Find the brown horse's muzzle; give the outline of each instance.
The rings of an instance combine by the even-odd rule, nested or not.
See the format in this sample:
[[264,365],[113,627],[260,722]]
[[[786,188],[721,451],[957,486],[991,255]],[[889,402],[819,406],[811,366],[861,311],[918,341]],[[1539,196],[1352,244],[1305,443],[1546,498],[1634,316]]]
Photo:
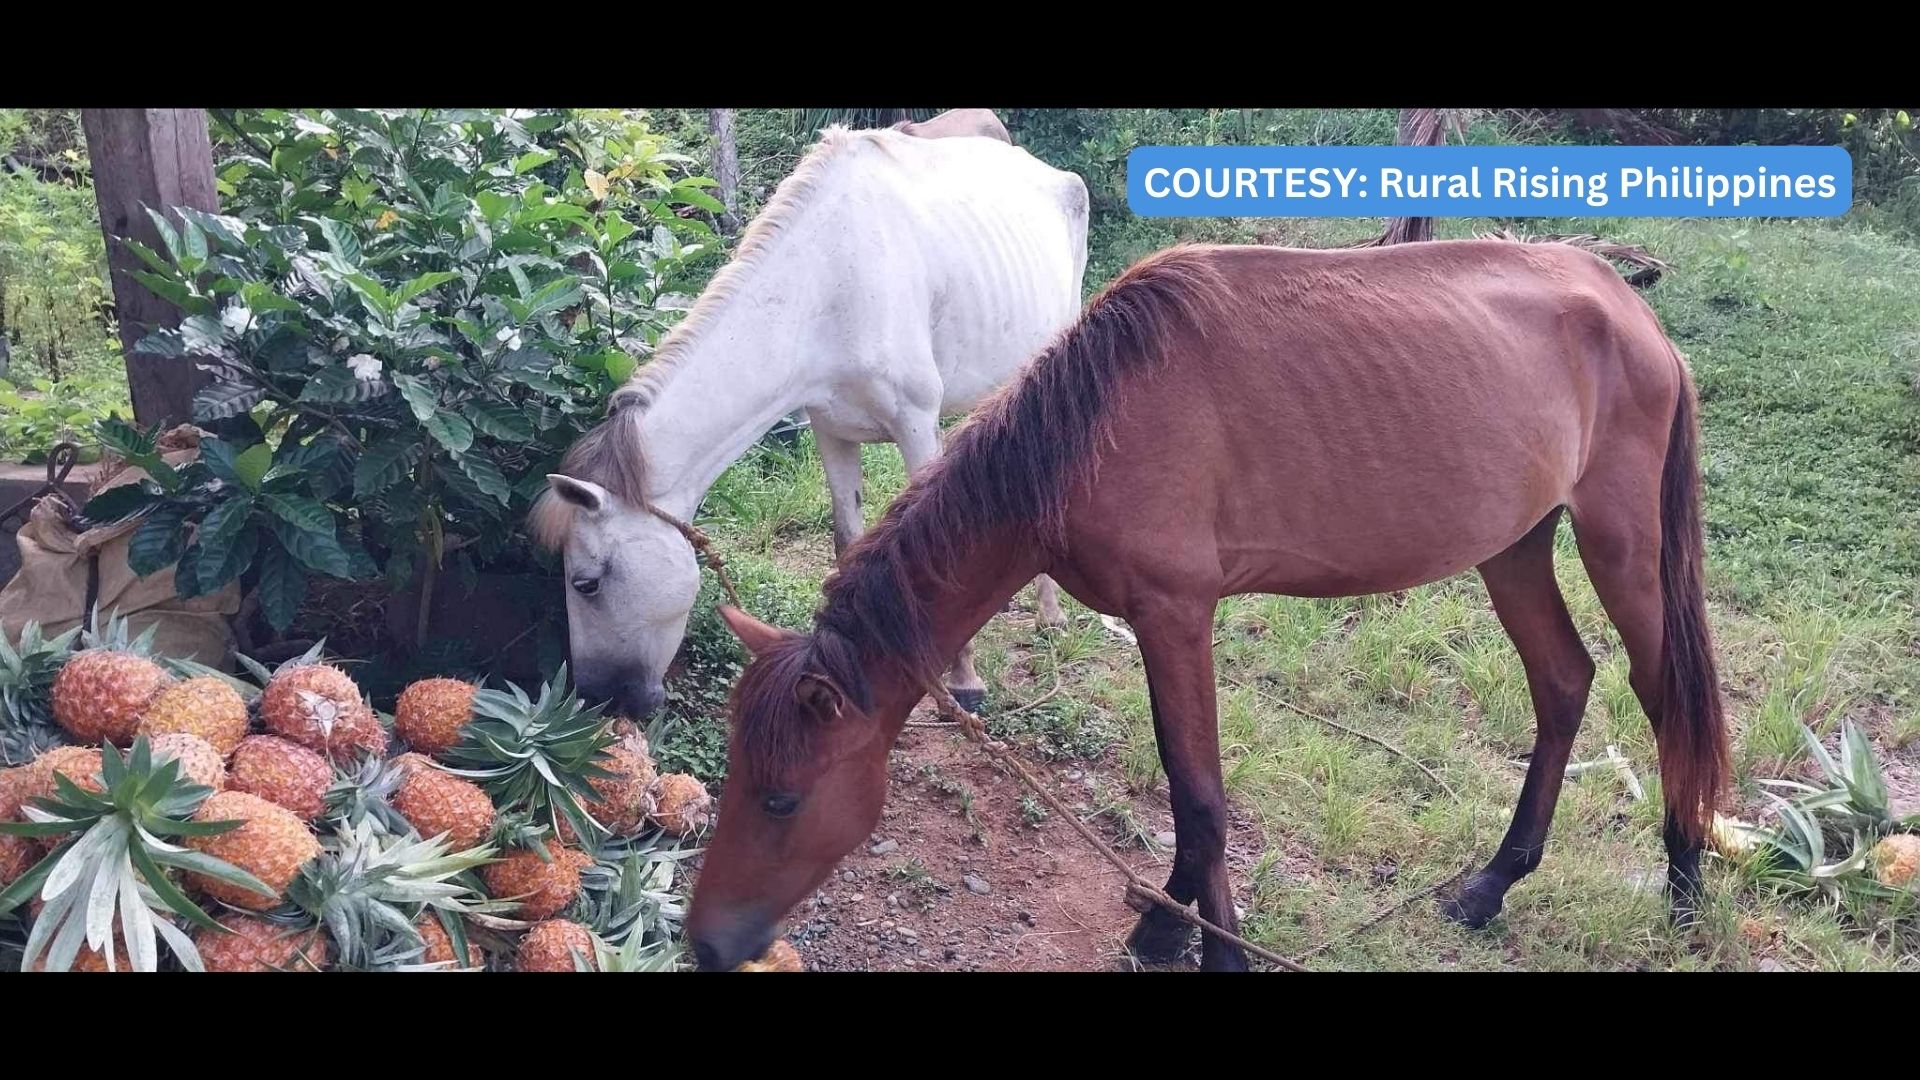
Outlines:
[[773,922],[749,919],[731,920],[723,917],[710,926],[689,924],[688,931],[698,968],[703,971],[730,971],[763,955],[771,945],[776,934]]

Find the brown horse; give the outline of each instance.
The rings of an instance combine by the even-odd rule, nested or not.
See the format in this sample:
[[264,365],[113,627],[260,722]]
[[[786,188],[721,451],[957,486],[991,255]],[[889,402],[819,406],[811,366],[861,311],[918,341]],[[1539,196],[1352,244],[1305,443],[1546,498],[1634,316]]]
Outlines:
[[[1538,864],[1595,669],[1555,585],[1552,539],[1561,510],[1570,511],[1582,561],[1631,658],[1631,684],[1657,735],[1674,913],[1694,908],[1701,841],[1726,774],[1726,740],[1703,599],[1694,393],[1686,366],[1652,313],[1605,262],[1572,247],[1465,240],[1335,252],[1196,245],[1158,253],[1125,272],[1028,370],[967,422],[829,577],[809,636],[767,626],[732,608],[722,613],[754,657],[735,690],[725,806],[696,888],[688,929],[702,967],[730,968],[767,947],[778,923],[879,821],[889,753],[909,712],[948,661],[1028,579],[1047,572],[1090,608],[1127,619],[1139,639],[1178,838],[1167,894],[1229,931],[1237,926],[1223,854],[1227,808],[1220,770],[1211,639],[1217,600],[1246,592],[1333,598],[1405,589],[1477,567],[1524,665],[1538,721],[1536,743],[1514,818],[1498,852],[1446,905],[1452,918],[1478,928],[1500,911],[1506,890]],[[1189,925],[1158,909],[1142,917],[1128,944],[1144,960],[1172,958],[1188,946]],[[1211,970],[1244,967],[1241,950],[1207,934],[1202,963]]]

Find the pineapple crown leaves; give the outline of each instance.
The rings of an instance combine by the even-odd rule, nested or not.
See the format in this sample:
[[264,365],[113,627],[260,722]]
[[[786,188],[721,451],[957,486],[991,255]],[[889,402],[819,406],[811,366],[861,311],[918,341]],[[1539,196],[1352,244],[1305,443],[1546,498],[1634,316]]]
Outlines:
[[675,889],[679,861],[698,852],[690,848],[674,848],[672,838],[661,835],[645,840],[622,840],[607,844],[598,852],[594,863],[582,870],[582,893],[573,906],[577,920],[614,944],[636,939],[652,942],[675,939],[686,914],[686,897]]
[[290,658],[271,668],[252,657],[236,652],[233,657],[254,681],[250,683],[193,661],[169,661],[179,672],[220,677],[231,685],[251,702],[277,673],[290,668],[324,662],[326,638],[321,638],[301,655]]
[[355,829],[365,822],[371,822],[376,829],[391,835],[407,835],[412,827],[390,804],[390,799],[405,779],[406,769],[397,759],[389,760],[369,753],[355,763],[335,766],[333,782],[325,794],[322,822]]
[[46,638],[38,622],[29,622],[22,628],[17,647],[0,633],[0,766],[23,765],[45,751],[66,741],[51,714],[50,699],[51,686],[60,669],[71,654],[80,632],[78,626],[54,637]]
[[563,818],[582,838],[606,836],[608,829],[592,817],[583,804],[596,796],[590,781],[615,775],[600,765],[617,739],[599,706],[588,707],[567,686],[567,670],[563,664],[554,678],[543,685],[536,700],[514,683],[505,690],[478,689],[473,696],[473,717],[461,730],[461,740],[444,755],[448,772],[477,781],[502,809],[524,810],[557,826]]
[[413,923],[424,908],[465,909],[480,899],[465,874],[490,860],[494,850],[490,845],[448,854],[444,840],[382,834],[369,819],[353,826],[339,825],[335,835],[323,841],[324,854],[304,867],[287,892],[292,905],[321,922],[339,950],[339,966],[351,970],[391,970],[420,955],[426,944]]
[[617,948],[598,934],[592,934],[595,965],[591,967],[576,952],[574,959],[576,971],[597,970],[601,972],[645,972],[649,973],[673,971],[679,968],[683,950],[677,943],[663,940],[644,943],[641,934],[628,935]]
[[46,905],[32,927],[22,961],[27,968],[44,952],[49,970],[69,970],[82,945],[102,954],[110,969],[117,969],[113,925],[117,913],[128,958],[135,970],[151,971],[157,968],[156,934],[191,971],[200,969],[200,958],[190,939],[171,920],[176,915],[209,929],[219,925],[175,886],[166,873],[169,868],[188,870],[268,896],[273,891],[250,874],[223,861],[160,839],[212,835],[238,827],[241,821],[196,822],[189,819],[212,789],[182,779],[177,759],[155,763],[145,737],[139,737],[125,757],[109,744],[102,746],[101,793],[88,792],[56,772],[54,796],[39,798],[22,809],[31,821],[0,824],[0,834],[64,838],[54,850],[0,894],[0,915],[13,910],[38,894]]
[[156,620],[137,636],[132,636],[128,619],[120,615],[117,609],[110,613],[106,621],[101,623],[96,605],[90,623],[95,629],[84,631],[81,636],[82,645],[88,649],[106,649],[151,658],[154,654],[153,644],[160,623]]

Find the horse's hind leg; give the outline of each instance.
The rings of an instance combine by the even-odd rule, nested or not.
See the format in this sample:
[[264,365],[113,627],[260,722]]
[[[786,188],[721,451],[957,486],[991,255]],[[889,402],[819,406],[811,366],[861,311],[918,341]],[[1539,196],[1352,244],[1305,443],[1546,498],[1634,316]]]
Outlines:
[[1553,543],[1560,512],[1557,508],[1514,545],[1479,567],[1498,616],[1521,657],[1537,719],[1536,743],[1511,825],[1494,857],[1442,908],[1449,917],[1469,927],[1480,928],[1500,912],[1507,889],[1539,865],[1573,742],[1577,736],[1595,669],[1565,607],[1553,570]]

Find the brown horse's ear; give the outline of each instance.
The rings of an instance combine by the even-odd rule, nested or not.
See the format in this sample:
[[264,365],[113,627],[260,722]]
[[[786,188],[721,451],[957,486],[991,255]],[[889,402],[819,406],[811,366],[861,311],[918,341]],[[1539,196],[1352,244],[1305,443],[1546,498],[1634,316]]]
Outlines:
[[801,705],[823,722],[831,722],[838,719],[846,703],[845,695],[827,678],[819,674],[807,673],[801,675],[795,689],[796,698]]
[[722,605],[717,610],[724,622],[751,654],[757,656],[781,640],[783,632],[756,619],[742,610],[730,605]]

